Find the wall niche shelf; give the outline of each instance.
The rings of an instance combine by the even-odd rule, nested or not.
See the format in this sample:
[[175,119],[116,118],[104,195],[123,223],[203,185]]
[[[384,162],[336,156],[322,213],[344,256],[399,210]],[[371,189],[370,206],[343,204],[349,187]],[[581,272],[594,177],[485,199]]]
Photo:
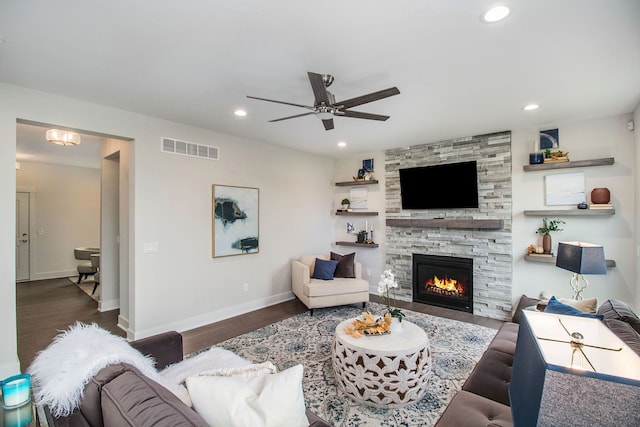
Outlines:
[[572,210],[525,210],[524,213],[525,216],[611,216],[615,214],[615,209],[574,209]]
[[[529,262],[535,262],[555,264],[556,262],[556,256],[546,256],[534,255],[527,254],[524,259]],[[607,259],[606,264],[607,268],[612,268],[617,266],[615,260],[611,260]]]
[[417,219],[402,218],[396,219],[391,218],[386,220],[386,225],[398,227],[437,228],[462,229],[486,229],[497,230],[502,229],[504,225],[504,221],[500,219],[459,219],[449,218]]
[[336,182],[335,185],[338,186],[350,186],[365,185],[369,185],[378,184],[379,180],[360,180],[358,181],[354,180],[352,181],[340,182]]
[[380,246],[376,243],[370,243],[372,244],[364,243],[353,242],[343,241],[337,241],[335,245],[344,246],[365,247],[368,248],[376,248]]
[[523,171],[529,171],[547,170],[558,169],[584,167],[601,166],[610,165],[614,164],[614,158],[612,157],[610,158],[605,158],[586,160],[551,163],[533,164],[523,165]]
[[342,211],[338,210],[335,214],[337,215],[352,216],[378,216],[379,214],[378,212],[370,211]]

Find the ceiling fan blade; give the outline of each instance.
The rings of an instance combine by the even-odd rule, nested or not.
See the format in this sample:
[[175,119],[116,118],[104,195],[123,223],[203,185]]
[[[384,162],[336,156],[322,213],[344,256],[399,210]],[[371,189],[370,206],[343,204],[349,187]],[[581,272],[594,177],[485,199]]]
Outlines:
[[331,104],[328,93],[323,80],[323,76],[320,74],[308,72],[308,76],[314,93],[315,99],[315,105],[322,103],[328,106]]
[[276,122],[294,118],[301,117],[313,114],[316,114],[313,112],[307,112],[309,113],[304,113],[296,115],[284,117],[282,118],[270,120],[267,122]]
[[322,120],[324,126],[326,131],[334,129],[334,124],[333,119],[326,119]]
[[274,100],[263,98],[251,96],[247,95],[247,99],[248,98],[265,101],[282,104],[300,107],[312,110],[313,108],[314,107],[299,104],[281,101]]
[[337,105],[343,105],[345,109],[379,100],[388,97],[399,94],[401,92],[395,87],[386,89],[364,95],[335,103]]
[[342,117],[347,117],[373,120],[386,121],[390,116],[375,114],[355,111],[349,110],[345,110],[347,111],[343,111]]

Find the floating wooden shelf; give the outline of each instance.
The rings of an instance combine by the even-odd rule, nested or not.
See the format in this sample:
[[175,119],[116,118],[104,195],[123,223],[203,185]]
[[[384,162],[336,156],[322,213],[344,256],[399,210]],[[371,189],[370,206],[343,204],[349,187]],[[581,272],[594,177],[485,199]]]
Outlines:
[[370,243],[372,244],[364,243],[353,242],[341,241],[337,241],[335,245],[346,246],[364,247],[369,248],[376,248],[380,246],[376,243]]
[[525,210],[524,213],[525,216],[611,216],[615,214],[615,209],[570,209],[568,210]]
[[614,158],[612,157],[610,158],[604,158],[588,160],[563,162],[553,163],[531,164],[523,166],[524,171],[528,171],[547,170],[556,169],[573,168],[582,167],[601,166],[610,165],[614,164]]
[[404,219],[399,218],[397,219],[391,218],[386,220],[386,226],[407,227],[438,228],[461,229],[490,229],[495,230],[502,229],[504,225],[504,220],[498,219],[458,219],[448,218],[418,219],[416,218],[412,219],[408,218]]
[[378,212],[370,211],[339,211],[341,210],[335,212],[336,215],[355,216],[376,216],[380,214]]
[[348,186],[367,185],[371,185],[376,184],[380,181],[376,180],[363,180],[359,181],[353,180],[355,181],[340,182],[336,182],[335,185],[338,186]]
[[[546,256],[534,255],[527,254],[524,259],[529,262],[534,262],[549,263],[556,264],[556,256]],[[612,268],[617,266],[615,260],[605,260],[607,268]]]

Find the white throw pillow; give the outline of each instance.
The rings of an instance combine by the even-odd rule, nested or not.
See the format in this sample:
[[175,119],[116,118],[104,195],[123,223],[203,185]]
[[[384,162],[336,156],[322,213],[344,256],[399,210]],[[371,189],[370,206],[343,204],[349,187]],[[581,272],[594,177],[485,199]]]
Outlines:
[[204,371],[215,369],[228,369],[242,367],[252,364],[251,362],[243,358],[228,350],[218,347],[213,347],[207,350],[169,366],[159,372],[163,385],[168,388],[187,405],[191,407],[192,403],[188,392],[183,383],[187,377],[197,375]]
[[302,386],[303,366],[299,364],[278,373],[270,373],[254,376],[258,372],[271,370],[268,366],[244,370],[238,370],[237,374],[215,375],[210,374],[188,377],[186,383],[194,408],[211,427],[307,427],[309,423],[306,417]]
[[568,305],[581,311],[587,313],[596,313],[597,303],[597,299],[595,298],[588,299],[582,300],[577,300],[564,298],[560,298],[559,301],[564,304]]

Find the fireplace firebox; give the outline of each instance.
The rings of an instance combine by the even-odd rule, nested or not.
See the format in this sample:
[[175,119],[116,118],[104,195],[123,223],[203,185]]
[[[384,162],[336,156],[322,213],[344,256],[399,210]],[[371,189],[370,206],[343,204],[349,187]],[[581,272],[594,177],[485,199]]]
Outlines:
[[473,259],[448,256],[413,254],[413,301],[473,313]]

